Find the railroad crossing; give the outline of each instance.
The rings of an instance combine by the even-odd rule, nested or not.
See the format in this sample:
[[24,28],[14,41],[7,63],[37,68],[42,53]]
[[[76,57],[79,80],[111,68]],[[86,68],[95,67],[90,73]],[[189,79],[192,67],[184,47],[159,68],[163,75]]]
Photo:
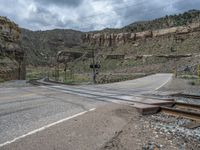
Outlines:
[[[136,108],[140,111],[151,114],[154,110],[174,114],[170,112],[175,109],[180,111],[180,108],[186,110],[187,108],[180,103],[176,103],[171,99],[162,99],[148,98],[143,95],[151,93],[168,83],[172,78],[172,74],[156,74],[134,80],[121,82],[117,83],[97,85],[82,85],[76,86],[62,85],[41,80],[39,86],[34,86],[15,88],[1,88],[0,93],[0,121],[4,123],[0,123],[0,148],[5,149],[13,148],[20,149],[34,149],[35,147],[34,141],[36,141],[37,136],[47,131],[52,132],[59,130],[62,126],[63,130],[62,133],[70,134],[70,138],[76,136],[76,140],[84,141],[78,145],[83,147],[86,141],[90,143],[91,147],[98,140],[99,144],[105,142],[105,139],[112,136],[113,129],[119,129],[124,125],[124,121],[116,118],[110,122],[114,123],[106,127],[107,134],[99,135],[98,139],[93,141],[85,139],[79,139],[78,134],[82,134],[81,131],[85,134],[92,134],[97,131],[92,132],[85,130],[80,126],[91,126],[93,124],[87,124],[92,121],[89,117],[84,125],[79,126],[80,132],[73,135],[74,131],[69,129],[76,124],[76,118],[84,118],[85,114],[95,113],[97,108],[101,108],[102,110],[108,106],[112,107],[112,104],[128,105]],[[42,143],[47,142],[49,138],[46,132],[42,137],[43,137]],[[51,138],[59,140],[57,142],[62,142],[61,136],[56,135]],[[100,123],[98,129],[99,130],[105,130],[104,125]],[[195,117],[194,120],[199,121],[199,117]],[[62,125],[69,126],[68,130]],[[191,111],[190,114],[193,113],[200,113]],[[196,111],[200,108],[196,106]],[[38,143],[38,147],[43,146]],[[47,148],[51,144],[46,144]],[[186,117],[192,117],[187,115],[186,115]]]

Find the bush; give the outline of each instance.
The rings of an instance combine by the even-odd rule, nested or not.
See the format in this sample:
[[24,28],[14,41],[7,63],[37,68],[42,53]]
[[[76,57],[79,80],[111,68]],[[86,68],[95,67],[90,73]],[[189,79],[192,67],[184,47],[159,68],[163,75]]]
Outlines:
[[5,82],[5,80],[1,78],[0,79],[0,83]]
[[200,80],[198,78],[197,80],[193,80],[189,81],[189,84],[195,86],[196,86],[200,85]]

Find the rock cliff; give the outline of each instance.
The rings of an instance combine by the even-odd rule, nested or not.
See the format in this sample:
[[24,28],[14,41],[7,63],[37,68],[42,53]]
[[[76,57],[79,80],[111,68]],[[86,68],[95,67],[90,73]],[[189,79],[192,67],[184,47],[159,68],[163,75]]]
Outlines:
[[20,34],[21,34],[20,30],[17,25],[13,22],[12,22],[8,19],[4,17],[0,17],[0,47],[1,53],[18,52],[22,52],[22,50],[20,48]]
[[50,56],[56,57],[57,52],[67,49],[70,49],[76,47],[78,47],[81,41],[81,38],[82,32],[72,30],[64,29],[57,29],[45,31],[32,31],[25,29],[21,29],[22,33],[22,46],[24,49],[28,59],[27,64],[38,65],[44,65],[46,64],[46,60],[42,58]]
[[119,33],[86,33],[82,38],[82,42],[90,45],[103,46],[116,46],[123,45],[123,44],[135,41],[142,39],[152,38],[164,36],[169,35],[174,35],[187,34],[191,32],[195,32],[200,31],[200,23],[193,23],[186,26],[181,26],[168,28],[156,30],[151,30],[140,32],[134,33],[128,32],[130,33],[123,33],[125,32]]
[[0,17],[0,78],[5,79],[24,79],[25,77],[24,57],[24,53],[20,46],[20,38],[21,32],[19,28],[16,24],[5,17]]

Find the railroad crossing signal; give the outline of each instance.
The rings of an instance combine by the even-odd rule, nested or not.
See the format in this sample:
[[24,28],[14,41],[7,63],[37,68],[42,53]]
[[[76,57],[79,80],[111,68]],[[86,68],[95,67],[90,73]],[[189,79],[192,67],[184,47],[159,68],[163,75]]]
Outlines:
[[94,49],[89,49],[87,50],[92,50],[92,62],[89,67],[93,70],[93,82],[95,85],[96,81],[96,77],[98,74],[99,73],[98,70],[99,69],[101,68],[101,65],[95,61],[95,49],[93,48]]
[[97,68],[97,69],[101,68],[101,65],[99,64],[90,64],[90,68]]

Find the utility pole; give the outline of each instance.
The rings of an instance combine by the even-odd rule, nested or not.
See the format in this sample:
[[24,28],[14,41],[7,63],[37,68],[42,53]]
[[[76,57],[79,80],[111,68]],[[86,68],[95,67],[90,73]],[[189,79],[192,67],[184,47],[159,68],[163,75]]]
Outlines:
[[99,63],[96,63],[98,62],[94,59],[97,58],[95,56],[95,52],[96,48],[83,48],[85,52],[86,49],[92,53],[92,62],[89,67],[92,69],[92,75],[93,83],[96,84],[96,79],[98,72],[98,70],[96,70],[101,68],[99,67],[101,67]]
[[98,61],[94,59],[96,58],[95,55],[95,49],[92,49],[92,65],[91,63],[90,68],[94,69],[93,70],[93,83],[96,84],[96,78],[98,73],[98,69],[102,68],[101,67],[100,63],[98,62],[96,62]]
[[92,66],[93,72],[93,83],[96,84],[96,70],[94,66],[95,66],[95,58],[94,49],[92,49],[92,57],[93,61],[92,64],[93,68]]
[[200,81],[200,65],[198,63],[197,68],[197,82],[199,85]]
[[[58,67],[57,70],[58,68],[57,72],[58,70],[57,74],[58,76],[57,77],[57,81],[59,81],[59,75],[60,77],[59,72],[60,68],[59,65],[59,61],[57,63]],[[59,60],[59,59],[59,55],[57,59]]]
[[51,66],[52,64],[52,56],[49,56],[48,63],[48,81],[50,77]]
[[67,78],[66,77],[67,66],[67,63],[65,62],[64,74],[65,78],[65,83],[66,81]]

